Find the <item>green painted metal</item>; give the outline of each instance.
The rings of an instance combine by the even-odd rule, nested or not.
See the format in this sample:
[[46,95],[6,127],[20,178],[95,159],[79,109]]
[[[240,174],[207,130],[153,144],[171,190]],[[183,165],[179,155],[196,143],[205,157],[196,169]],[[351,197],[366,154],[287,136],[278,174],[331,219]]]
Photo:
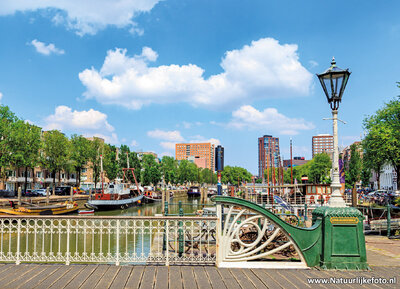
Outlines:
[[[178,243],[179,241],[178,256],[181,257],[182,257],[184,249],[184,241],[183,228],[183,223],[184,222],[180,221],[178,223],[179,228],[178,231]],[[179,203],[179,216],[183,216],[184,215],[182,206],[182,202],[180,200]]]
[[324,269],[364,270],[369,269],[366,256],[365,240],[363,232],[363,216],[361,212],[355,208],[351,207],[338,208],[332,207],[319,207],[313,211],[313,224],[322,224],[322,249],[321,254],[320,267]]
[[224,196],[215,196],[212,201],[222,204],[230,204],[250,209],[262,215],[263,215],[285,231],[287,235],[291,237],[297,247],[301,252],[307,265],[310,267],[318,266],[320,263],[320,257],[322,241],[321,234],[322,236],[322,221],[318,220],[311,228],[301,228],[293,226],[285,222],[281,218],[270,211],[252,202],[243,199]]
[[390,205],[388,202],[387,207],[387,236],[389,239],[391,232],[391,218]]

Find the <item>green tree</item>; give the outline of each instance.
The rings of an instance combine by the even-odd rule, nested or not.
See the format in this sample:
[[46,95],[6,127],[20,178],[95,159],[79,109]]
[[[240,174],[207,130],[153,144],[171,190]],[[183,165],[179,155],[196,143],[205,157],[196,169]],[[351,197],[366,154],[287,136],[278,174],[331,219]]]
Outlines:
[[351,155],[349,163],[348,170],[346,173],[346,187],[349,188],[353,188],[358,181],[360,181],[361,177],[362,166],[362,162],[359,151],[359,146],[356,144],[352,144],[350,147],[350,153]]
[[222,183],[226,183],[225,184],[229,183],[236,186],[239,183],[243,181],[247,182],[251,182],[252,180],[252,174],[245,169],[240,167],[225,166],[224,169],[221,174],[222,179]]
[[363,159],[362,166],[361,176],[362,186],[365,187],[369,187],[369,181],[371,177],[371,170],[366,164],[364,160]]
[[161,165],[161,169],[164,180],[166,184],[175,184],[177,180],[178,172],[178,164],[176,160],[172,157],[167,156],[163,156],[162,158]]
[[43,133],[43,147],[42,164],[53,173],[53,189],[55,186],[56,172],[59,172],[66,167],[69,159],[70,145],[68,138],[64,134],[57,130],[52,130]]
[[3,181],[5,183],[6,174],[6,170],[10,164],[12,153],[10,145],[10,139],[9,137],[11,132],[12,124],[18,120],[14,113],[6,106],[0,105],[0,177]]
[[104,142],[99,138],[96,137],[92,140],[90,140],[89,151],[89,159],[91,167],[93,170],[93,176],[95,188],[97,187],[97,183],[100,181],[101,165],[101,156],[103,155],[104,151]]
[[152,155],[144,155],[142,161],[143,168],[142,177],[142,184],[144,185],[148,185],[152,184],[156,186],[161,180],[161,172],[159,166],[159,165],[156,161],[154,156]]
[[90,141],[81,135],[72,134],[71,139],[70,138],[71,144],[71,160],[73,161],[73,165],[77,175],[76,180],[76,186],[80,187],[81,172],[84,167],[85,166],[86,166],[89,160],[90,148]]
[[328,154],[324,153],[320,153],[322,154],[316,154],[313,159],[310,165],[309,166],[308,176],[311,181],[316,184],[320,183],[324,181],[328,175],[331,168],[332,167],[331,160]]
[[[378,142],[380,143],[382,139],[385,140],[385,145],[379,149],[381,149],[385,159],[387,161],[393,166],[398,176],[399,176],[400,174],[400,96],[385,104],[383,108],[378,110],[375,115],[366,118],[364,122],[364,126],[367,130],[368,134],[375,129],[380,131],[380,133]],[[397,187],[400,187],[400,178],[398,177],[397,180]]]
[[39,153],[41,142],[41,129],[38,127],[25,122],[21,120],[17,120],[16,122],[12,123],[9,138],[9,144],[11,148],[12,152],[11,157],[11,165],[16,168],[24,167],[25,180],[24,187],[26,192],[27,186],[28,169],[32,169],[32,178],[34,167],[38,164],[39,158]]

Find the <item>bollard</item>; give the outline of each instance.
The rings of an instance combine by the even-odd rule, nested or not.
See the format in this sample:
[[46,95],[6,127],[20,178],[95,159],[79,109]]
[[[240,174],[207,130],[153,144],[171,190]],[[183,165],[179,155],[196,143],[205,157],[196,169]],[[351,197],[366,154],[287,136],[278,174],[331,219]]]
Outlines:
[[21,195],[22,197],[21,187],[18,187],[18,206],[21,206],[22,202],[21,204]]
[[50,192],[49,191],[49,187],[47,187],[46,190],[46,204],[49,204],[49,198]]
[[53,186],[52,189],[52,194],[54,197],[55,193],[55,186]]
[[70,187],[70,200],[72,203],[73,199],[73,187]]
[[388,202],[387,207],[387,235],[388,239],[390,237],[391,229],[391,218],[390,209],[390,205]]

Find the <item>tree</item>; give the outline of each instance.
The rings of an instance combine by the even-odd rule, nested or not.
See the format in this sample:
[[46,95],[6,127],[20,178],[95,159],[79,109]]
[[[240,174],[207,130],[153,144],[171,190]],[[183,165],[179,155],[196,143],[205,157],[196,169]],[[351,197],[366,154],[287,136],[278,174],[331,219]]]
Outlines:
[[313,159],[309,167],[309,175],[308,173],[309,178],[313,183],[317,184],[323,182],[328,175],[331,168],[332,167],[331,160],[328,154],[324,153],[320,153],[322,154],[316,154]]
[[362,186],[365,187],[369,186],[369,181],[371,177],[371,169],[367,166],[365,161],[363,159],[362,165],[361,178]]
[[167,156],[163,156],[162,158],[161,165],[161,169],[163,177],[164,177],[164,181],[167,185],[169,183],[171,184],[175,184],[177,180],[178,172],[178,164],[176,160],[172,157]]
[[90,140],[89,151],[89,159],[91,167],[93,170],[94,187],[96,188],[98,183],[100,179],[101,167],[101,157],[104,152],[104,142],[101,138],[94,137],[94,139]]
[[240,183],[241,181],[250,182],[252,179],[252,174],[245,169],[240,167],[225,166],[223,171],[221,173],[222,182],[226,184],[229,183],[232,185],[238,185],[238,181]]
[[156,161],[154,156],[152,155],[144,155],[142,161],[143,166],[142,179],[142,184],[145,185],[151,185],[149,184],[157,185],[161,180],[161,173],[159,168],[159,164]]
[[21,120],[17,120],[16,122],[12,123],[9,138],[9,144],[12,152],[10,164],[14,167],[17,168],[23,167],[25,169],[24,173],[25,177],[24,189],[27,190],[27,185],[28,169],[32,169],[32,171],[37,164],[39,160],[39,152],[41,141],[41,129],[38,127],[25,122]]
[[351,188],[353,188],[357,182],[361,179],[362,163],[362,162],[359,151],[359,146],[356,144],[352,144],[350,147],[350,155],[351,153],[349,164],[348,171],[346,175],[346,187]]
[[81,172],[84,167],[87,163],[89,159],[90,147],[90,141],[81,135],[72,134],[71,139],[71,159],[77,175],[76,182],[76,186],[80,187]]
[[42,164],[50,170],[53,174],[53,189],[55,185],[56,172],[60,172],[67,164],[69,159],[70,147],[69,149],[70,144],[68,138],[64,134],[57,130],[51,130],[43,133],[43,147]]
[[10,164],[12,153],[9,142],[11,138],[9,138],[11,130],[12,124],[18,120],[14,113],[6,106],[0,105],[0,178],[3,179],[3,184],[6,177],[6,169]]

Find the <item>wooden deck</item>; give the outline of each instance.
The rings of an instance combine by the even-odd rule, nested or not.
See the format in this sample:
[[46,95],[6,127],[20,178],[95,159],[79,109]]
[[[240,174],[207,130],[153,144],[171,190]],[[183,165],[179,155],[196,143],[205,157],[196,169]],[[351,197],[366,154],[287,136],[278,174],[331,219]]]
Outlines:
[[373,267],[371,271],[334,271],[302,270],[289,269],[285,270],[267,269],[218,269],[214,267],[190,266],[125,266],[103,265],[73,265],[67,266],[63,265],[25,264],[20,265],[8,264],[0,264],[0,288],[72,288],[134,288],[181,289],[185,288],[192,289],[209,289],[213,288],[222,289],[285,288],[361,288],[360,284],[342,285],[322,285],[308,284],[308,278],[328,278],[332,277],[341,278],[372,277],[391,278],[396,277],[397,285],[363,285],[368,288],[399,288],[400,279],[399,267]]

